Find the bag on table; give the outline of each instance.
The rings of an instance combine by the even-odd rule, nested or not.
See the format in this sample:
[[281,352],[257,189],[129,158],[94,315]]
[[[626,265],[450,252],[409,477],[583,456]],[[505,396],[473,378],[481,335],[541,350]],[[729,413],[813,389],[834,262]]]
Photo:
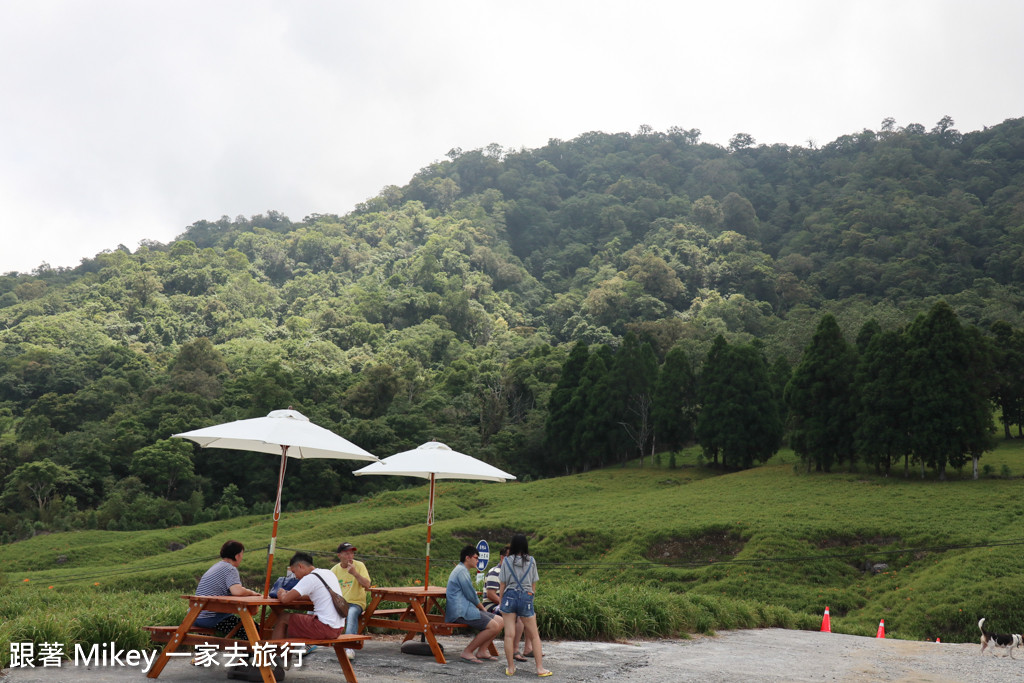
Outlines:
[[270,591],[269,592],[269,596],[277,599],[279,592],[282,593],[292,589],[298,582],[297,578],[293,576],[282,576],[277,578]]

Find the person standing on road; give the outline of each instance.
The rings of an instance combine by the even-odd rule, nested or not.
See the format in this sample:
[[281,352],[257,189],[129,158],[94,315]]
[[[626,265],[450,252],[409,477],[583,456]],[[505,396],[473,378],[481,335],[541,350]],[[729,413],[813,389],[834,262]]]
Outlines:
[[[499,552],[499,562],[489,569],[485,579],[483,604],[485,609],[492,614],[500,614],[500,581],[499,577],[501,564],[509,552],[509,546],[505,544]],[[523,653],[518,652],[519,643],[522,638],[524,627],[523,621],[517,619],[514,639],[514,643],[517,651],[514,655],[515,661],[526,662],[528,657],[532,657],[532,642],[526,641]]]
[[[341,594],[349,602],[349,608],[346,617],[345,634],[357,634],[359,629],[359,619],[366,606],[366,592],[371,586],[371,581],[364,563],[353,558],[357,548],[350,543],[342,542],[335,551],[340,562],[333,566],[330,571],[337,576],[341,586]],[[354,659],[354,649],[345,649],[349,659]]]
[[543,667],[541,643],[537,626],[534,605],[534,598],[536,585],[539,579],[535,560],[529,554],[528,543],[524,534],[517,534],[512,538],[509,548],[509,555],[501,562],[499,576],[501,601],[500,608],[505,627],[504,644],[507,663],[506,674],[512,676],[516,670],[514,656],[517,652],[515,637],[517,619],[523,621],[527,643],[532,643],[532,650],[535,660],[537,675],[543,677],[549,676],[553,673]]

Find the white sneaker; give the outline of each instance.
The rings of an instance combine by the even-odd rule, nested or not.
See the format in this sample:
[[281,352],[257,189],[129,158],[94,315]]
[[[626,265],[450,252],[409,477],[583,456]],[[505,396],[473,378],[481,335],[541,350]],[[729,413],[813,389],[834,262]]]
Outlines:
[[349,660],[353,660],[355,659],[355,655],[354,650],[350,649],[346,649],[346,654]]

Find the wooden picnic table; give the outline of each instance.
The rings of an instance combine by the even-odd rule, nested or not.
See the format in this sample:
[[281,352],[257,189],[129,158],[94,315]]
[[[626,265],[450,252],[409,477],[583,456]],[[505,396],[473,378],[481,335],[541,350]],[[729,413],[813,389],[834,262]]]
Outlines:
[[[446,597],[446,588],[441,586],[383,587],[375,587],[369,589],[373,597],[360,619],[359,633],[364,633],[367,627],[385,628],[406,631],[406,636],[402,642],[407,642],[419,634],[424,638],[438,663],[446,664],[442,648],[436,639],[436,635],[450,635],[454,629],[466,628],[466,624],[446,623],[443,610],[437,601]],[[381,609],[380,605],[385,602],[403,603],[406,607]],[[492,655],[498,655],[493,642],[488,645]]]
[[[147,674],[148,678],[157,678],[179,646],[192,644],[241,645],[253,650],[270,645],[282,645],[288,643],[320,644],[333,646],[348,683],[358,683],[353,667],[345,652],[345,648],[360,649],[363,641],[370,637],[363,635],[343,635],[333,640],[315,640],[296,638],[287,638],[280,640],[269,640],[269,629],[284,609],[298,609],[306,611],[312,608],[312,603],[307,600],[294,601],[286,604],[275,598],[256,596],[206,596],[184,595],[180,597],[189,601],[189,609],[179,627],[148,627],[155,640],[166,640],[166,645]],[[208,629],[194,629],[194,622],[202,610],[237,614],[242,624],[234,637],[219,637],[211,635]],[[263,634],[257,625],[254,616],[259,608],[264,606],[271,608],[271,616],[263,625]],[[276,683],[272,666],[261,666],[260,670],[264,683]]]

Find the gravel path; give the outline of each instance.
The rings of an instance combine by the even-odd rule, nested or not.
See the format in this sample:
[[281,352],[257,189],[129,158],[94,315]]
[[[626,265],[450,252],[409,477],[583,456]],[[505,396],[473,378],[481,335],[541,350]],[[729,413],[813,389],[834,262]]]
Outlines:
[[[699,681],[703,683],[839,681],[856,683],[893,682],[946,683],[972,681],[995,683],[1024,680],[1024,651],[1014,660],[1002,653],[980,655],[980,645],[919,642],[778,629],[727,631],[713,637],[697,637],[691,640],[640,641],[628,643],[545,642],[545,666],[556,672],[551,681],[613,681],[617,683],[650,683]],[[378,683],[441,681],[448,683],[481,683],[510,680],[504,675],[504,663],[470,664],[458,662],[458,655],[466,641],[461,637],[442,638],[449,664],[442,666],[429,657],[401,654],[396,638],[376,638],[356,655],[355,669],[360,681]],[[22,668],[0,672],[2,683],[116,683],[147,680],[139,668],[121,667],[89,668],[66,662],[59,668]],[[343,680],[334,652],[321,650],[308,657],[301,668],[289,670],[286,680],[293,683],[338,683]],[[198,683],[228,680],[223,667],[195,668],[185,660],[173,660],[158,679],[162,683]],[[533,663],[521,664],[516,677],[533,679]]]

